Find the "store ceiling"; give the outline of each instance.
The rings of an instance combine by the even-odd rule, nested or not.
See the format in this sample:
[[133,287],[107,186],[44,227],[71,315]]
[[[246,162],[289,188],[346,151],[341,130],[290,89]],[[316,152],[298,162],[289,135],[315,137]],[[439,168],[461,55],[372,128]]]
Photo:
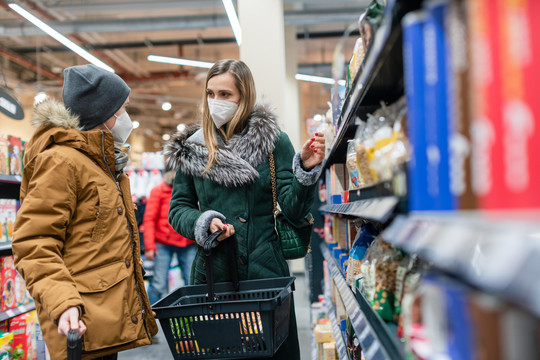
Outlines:
[[[239,50],[221,0],[22,0],[14,1],[32,12],[58,31],[85,48],[114,68],[116,72],[126,80],[132,89],[131,112],[148,134],[158,136],[175,128],[179,122],[190,123],[196,120],[206,69],[156,63],[146,59],[151,54],[209,61],[225,58],[239,58]],[[15,89],[18,96],[31,99],[40,90],[60,98],[63,68],[87,62],[8,8],[9,0],[0,0],[0,43],[1,65],[9,86]],[[357,22],[360,14],[369,1],[363,0],[283,0],[285,24],[296,25],[297,39],[298,73],[330,76],[333,52],[347,27]],[[304,113],[313,114],[320,110],[320,96],[313,96],[313,92],[321,93],[321,85],[315,90],[303,84],[301,88]],[[164,112],[161,108],[162,101],[172,102],[172,111]],[[353,39],[346,41],[345,46],[352,49]]]

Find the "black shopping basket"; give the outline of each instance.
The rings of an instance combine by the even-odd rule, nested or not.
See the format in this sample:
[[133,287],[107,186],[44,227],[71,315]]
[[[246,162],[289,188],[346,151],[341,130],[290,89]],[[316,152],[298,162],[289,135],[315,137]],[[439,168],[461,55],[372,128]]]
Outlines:
[[[291,294],[294,289],[294,277],[286,277],[267,279],[238,281],[236,266],[232,266],[233,282],[213,283],[213,270],[211,250],[221,231],[209,235],[205,243],[204,249],[206,260],[207,284],[187,286],[177,289],[153,305],[153,310],[160,322],[174,359],[215,359],[272,357],[288,336],[291,299]],[[235,239],[231,238],[224,241],[230,242],[229,253],[232,261],[236,261]]]

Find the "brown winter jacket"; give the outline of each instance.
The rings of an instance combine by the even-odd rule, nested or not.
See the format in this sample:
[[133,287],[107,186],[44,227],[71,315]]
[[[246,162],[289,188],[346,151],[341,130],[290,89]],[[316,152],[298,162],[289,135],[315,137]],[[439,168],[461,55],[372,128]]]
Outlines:
[[27,287],[35,302],[39,320],[52,360],[66,359],[66,337],[58,334],[57,322],[61,314],[70,307],[77,306],[82,312],[82,320],[87,327],[83,343],[83,359],[88,359],[151,343],[151,339],[158,331],[144,287],[138,234],[128,179],[124,173],[116,184],[113,174],[115,170],[113,138],[110,132],[102,130],[79,131],[79,120],[70,114],[62,104],[49,99],[35,108],[34,124],[37,128],[26,148],[24,160],[25,165],[21,187],[21,206],[16,219],[13,246],[16,267],[26,281]]

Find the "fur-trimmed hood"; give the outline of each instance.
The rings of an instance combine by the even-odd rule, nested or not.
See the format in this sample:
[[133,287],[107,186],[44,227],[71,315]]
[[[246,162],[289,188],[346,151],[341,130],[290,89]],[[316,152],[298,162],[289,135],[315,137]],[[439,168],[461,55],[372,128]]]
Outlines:
[[260,176],[255,168],[264,161],[274,149],[274,145],[281,133],[274,111],[267,104],[257,104],[248,120],[247,125],[241,133],[233,136],[226,144],[220,140],[218,147],[216,161],[206,173],[202,174],[208,162],[208,150],[205,144],[202,129],[198,126],[187,127],[183,132],[176,133],[166,146],[166,154],[172,167],[181,169],[184,173],[192,176],[205,178],[227,187],[240,187],[254,182]]
[[25,149],[25,165],[32,161],[39,154],[54,144],[69,146],[85,153],[100,163],[103,158],[103,150],[109,164],[114,164],[114,144],[112,134],[107,131],[97,130],[82,131],[80,126],[79,117],[70,112],[61,102],[53,99],[47,99],[35,106],[32,120],[32,124],[36,129]]

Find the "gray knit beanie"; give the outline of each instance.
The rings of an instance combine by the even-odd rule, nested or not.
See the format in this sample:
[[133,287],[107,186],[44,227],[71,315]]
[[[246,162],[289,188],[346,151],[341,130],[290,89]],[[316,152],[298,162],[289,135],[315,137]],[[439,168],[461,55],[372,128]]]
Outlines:
[[80,124],[83,130],[89,130],[103,123],[113,116],[122,106],[130,93],[130,89],[127,85],[118,75],[91,64],[69,67],[64,70],[64,82],[62,95],[65,107],[70,109],[73,114],[79,116],[80,120]]

